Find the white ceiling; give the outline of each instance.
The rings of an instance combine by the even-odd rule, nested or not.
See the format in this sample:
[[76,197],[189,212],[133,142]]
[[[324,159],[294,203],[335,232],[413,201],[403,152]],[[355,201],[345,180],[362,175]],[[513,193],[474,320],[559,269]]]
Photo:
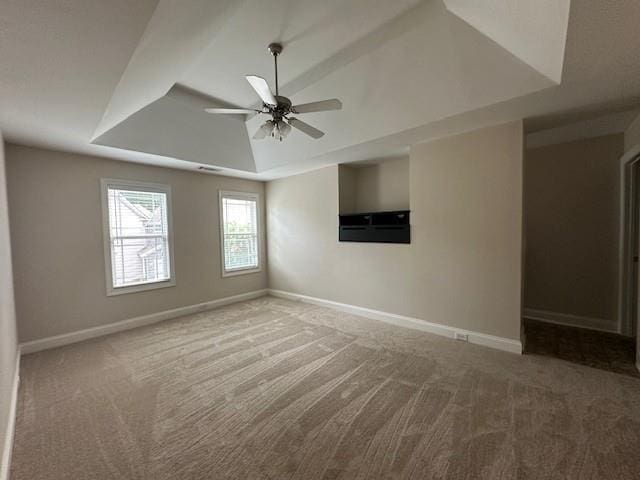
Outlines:
[[[248,74],[260,75],[271,83],[274,79],[273,59],[267,50],[267,45],[275,41],[282,43],[285,49],[279,63],[279,85],[286,85],[333,57],[363,37],[367,36],[393,19],[419,4],[421,0],[322,0],[247,0],[242,2],[236,13],[217,33],[208,46],[180,79],[180,84],[236,105],[249,106],[256,103],[256,95],[244,77]],[[372,42],[366,48],[373,49],[380,46],[380,42]],[[285,88],[283,92],[290,94],[295,93]]]
[[[640,104],[640,60],[636,46],[640,44],[640,1],[573,0],[569,11],[569,0],[400,0],[392,2],[377,0],[214,0],[54,0],[0,0],[0,128],[10,141],[180,168],[206,164],[224,167],[227,174],[266,179],[292,174],[327,164],[405,154],[409,145],[499,122],[524,118],[537,129],[559,126],[563,119],[629,109]],[[205,115],[201,107],[214,104],[255,105],[256,98],[243,76],[256,73],[273,82],[272,60],[265,45],[280,40],[286,48],[279,60],[281,91],[296,103],[338,97],[344,102],[343,111],[311,114],[300,117],[327,133],[321,140],[313,140],[295,132],[284,142],[248,140],[262,120]]]
[[535,148],[562,143],[605,135],[618,134],[624,133],[639,114],[640,110],[634,109],[626,111],[613,113],[593,118],[589,118],[553,128],[549,128],[527,134],[525,140],[525,144],[526,148]]
[[189,1],[160,0],[128,64],[112,97],[104,117],[95,132],[96,138],[120,123],[128,117],[166,94],[179,78],[181,73],[191,65],[193,61],[228,22],[242,3],[235,0],[187,0]]
[[[361,55],[346,65],[332,71],[293,96],[294,103],[302,103],[336,96],[343,99],[343,111],[306,115],[304,119],[326,132],[326,136],[312,143],[302,135],[293,135],[281,144],[271,141],[251,141],[258,171],[266,171],[288,165],[297,166],[304,160],[299,154],[304,151],[309,159],[427,125],[438,120],[531,93],[555,85],[552,81],[502,48],[480,32],[450,13],[438,2],[426,2],[386,27],[398,32],[377,48]],[[247,121],[249,132],[255,131],[263,120],[257,117]],[[358,155],[345,161],[363,160]],[[376,156],[374,149],[365,156]]]
[[557,83],[561,82],[564,51],[570,5],[569,1],[548,0],[524,1],[502,0],[485,0],[481,2],[465,0],[444,0],[447,9],[477,29],[514,55]]
[[40,0],[0,0],[0,126],[6,138],[12,141],[64,148],[75,148],[79,145],[89,145],[95,126],[100,120],[112,94],[155,8],[157,0],[57,0],[44,2]]

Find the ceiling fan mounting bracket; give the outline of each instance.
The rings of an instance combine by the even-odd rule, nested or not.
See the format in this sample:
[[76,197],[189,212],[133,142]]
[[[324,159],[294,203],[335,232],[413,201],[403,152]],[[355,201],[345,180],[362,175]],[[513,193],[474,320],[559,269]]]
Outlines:
[[268,45],[268,51],[274,56],[276,56],[282,53],[283,49],[283,48],[282,44],[278,43],[272,43]]

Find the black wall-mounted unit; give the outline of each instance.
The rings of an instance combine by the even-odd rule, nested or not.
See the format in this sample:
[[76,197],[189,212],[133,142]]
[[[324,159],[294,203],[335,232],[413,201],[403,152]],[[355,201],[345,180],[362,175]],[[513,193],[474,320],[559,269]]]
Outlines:
[[404,211],[376,212],[339,215],[339,241],[344,242],[365,242],[388,243],[402,243],[406,244],[410,243],[410,211]]

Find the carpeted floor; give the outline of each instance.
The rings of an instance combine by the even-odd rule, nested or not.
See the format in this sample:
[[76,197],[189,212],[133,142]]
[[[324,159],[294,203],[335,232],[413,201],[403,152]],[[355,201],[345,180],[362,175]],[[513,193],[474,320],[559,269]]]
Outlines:
[[640,380],[550,358],[514,355],[401,328],[310,305],[267,297],[212,311],[23,357],[14,453],[11,480],[66,479],[261,479],[617,479],[640,479]]

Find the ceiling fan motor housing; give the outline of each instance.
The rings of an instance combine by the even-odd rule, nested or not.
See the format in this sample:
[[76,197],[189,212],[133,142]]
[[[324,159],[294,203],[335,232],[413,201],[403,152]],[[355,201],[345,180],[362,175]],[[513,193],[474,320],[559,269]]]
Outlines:
[[290,100],[286,97],[276,95],[275,97],[278,103],[275,107],[271,107],[272,113],[275,119],[280,119],[290,113],[292,104]]

